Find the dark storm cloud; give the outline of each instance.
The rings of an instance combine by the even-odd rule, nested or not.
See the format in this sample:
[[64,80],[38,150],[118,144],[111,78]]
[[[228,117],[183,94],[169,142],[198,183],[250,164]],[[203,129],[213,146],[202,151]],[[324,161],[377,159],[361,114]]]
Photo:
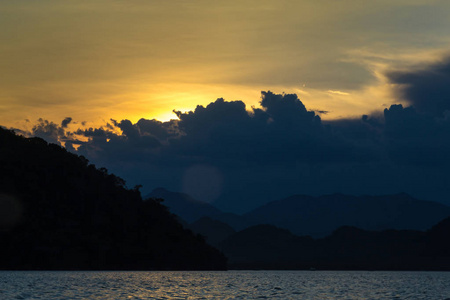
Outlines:
[[319,126],[320,118],[312,111],[307,111],[305,107],[296,94],[287,94],[279,95],[268,92],[262,92],[262,96],[261,105],[272,118],[276,119],[278,123],[283,123],[289,127],[298,126],[307,128],[314,125],[314,123]]
[[417,70],[407,71],[394,71],[387,74],[389,79],[392,83],[401,85],[400,88],[400,96],[409,102],[419,112],[427,113],[438,117],[442,117],[446,111],[450,110],[450,57],[447,57],[440,62]]
[[373,158],[372,160],[378,161],[385,155],[384,150],[385,145],[384,144],[383,132],[384,128],[384,120],[379,116],[374,115],[372,116],[364,115],[358,119],[343,119],[326,122],[333,134],[335,140],[342,140],[347,141],[348,144],[352,145],[352,151],[358,151],[358,149],[364,149],[367,155]]
[[110,132],[102,128],[91,128],[87,129],[79,129],[75,132],[78,136],[79,135],[87,137],[102,137],[107,138],[107,137],[110,133]]
[[408,71],[394,71],[387,74],[390,82],[399,85],[399,92],[403,99],[409,102],[410,106],[394,105],[384,111],[384,118],[385,122],[384,135],[387,150],[391,158],[397,162],[404,164],[411,164],[421,166],[433,166],[448,165],[450,158],[450,57],[445,57],[440,62]]
[[68,124],[70,124],[72,120],[72,118],[70,117],[65,118],[62,122],[61,125],[62,128],[67,128]]
[[[72,117],[67,117],[61,121],[61,126],[53,122],[40,118],[37,122],[32,128],[31,132],[23,131],[16,131],[21,134],[25,136],[33,136],[40,137],[46,140],[47,142],[52,143],[59,145],[63,145],[67,150],[71,151],[75,151],[74,144],[79,145],[83,143],[83,142],[76,138],[76,134],[67,130],[68,125],[72,122]],[[81,132],[80,128],[77,132]]]
[[[275,163],[292,164],[305,162],[343,161],[357,159],[370,159],[367,149],[360,148],[349,140],[341,139],[333,134],[331,130],[323,125],[321,119],[312,111],[308,111],[295,94],[286,94],[280,95],[269,92],[262,92],[261,108],[253,108],[251,112],[246,111],[245,103],[238,101],[229,102],[219,99],[205,107],[199,105],[194,111],[186,113],[176,112],[179,119],[178,128],[183,134],[171,143],[185,154],[220,159],[233,159],[270,165]],[[352,151],[355,147],[359,151]]]
[[[152,137],[161,141],[167,140],[168,138],[173,137],[178,135],[175,122],[173,121],[166,122],[162,122],[155,120],[148,120],[141,118],[136,124],[132,124],[132,122],[126,119],[119,122],[115,120],[111,119],[112,122],[115,127],[120,128],[124,136],[131,140],[138,140],[142,137]],[[112,130],[115,129],[109,124],[108,128]]]
[[81,145],[77,152],[88,157],[92,157],[94,162],[99,165],[103,165],[107,166],[114,165],[126,166],[139,168],[160,160],[162,156],[166,156],[165,152],[161,155],[160,151],[163,147],[167,152],[169,139],[179,136],[175,121],[166,122],[162,122],[155,120],[149,120],[141,119],[135,124],[126,119],[119,121],[111,119],[111,122],[100,128],[79,129],[73,133],[73,135],[87,137],[89,141],[78,143]]
[[385,109],[384,114],[385,120],[384,137],[386,140],[386,146],[391,158],[397,162],[411,164],[426,166],[432,166],[447,165],[450,160],[450,120],[448,112],[444,118],[437,118],[427,113],[419,113],[413,106],[404,108],[402,105],[392,105],[389,109]]
[[161,122],[157,120],[149,120],[141,118],[136,124],[140,131],[141,135],[150,135],[162,141],[169,139],[167,138],[175,137],[179,134],[177,129],[176,122],[172,121],[166,122]]
[[59,126],[59,125],[44,119],[40,118],[37,123],[33,126],[31,134],[35,136],[40,137],[46,140],[51,143],[60,144],[60,140],[65,138],[64,121],[67,120],[62,121],[62,126]]

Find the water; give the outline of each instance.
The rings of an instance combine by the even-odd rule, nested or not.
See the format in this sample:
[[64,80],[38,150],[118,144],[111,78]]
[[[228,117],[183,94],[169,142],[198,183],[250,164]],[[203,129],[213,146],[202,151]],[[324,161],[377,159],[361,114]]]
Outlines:
[[450,272],[379,272],[349,271],[238,271],[216,272],[135,272],[35,271],[0,271],[0,299],[450,299]]

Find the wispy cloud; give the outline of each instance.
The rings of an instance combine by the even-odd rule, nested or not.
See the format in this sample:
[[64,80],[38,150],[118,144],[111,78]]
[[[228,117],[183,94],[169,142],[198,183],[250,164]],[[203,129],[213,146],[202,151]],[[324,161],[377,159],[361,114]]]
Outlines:
[[351,94],[349,93],[336,90],[329,90],[326,92],[333,94],[341,95],[346,96]]

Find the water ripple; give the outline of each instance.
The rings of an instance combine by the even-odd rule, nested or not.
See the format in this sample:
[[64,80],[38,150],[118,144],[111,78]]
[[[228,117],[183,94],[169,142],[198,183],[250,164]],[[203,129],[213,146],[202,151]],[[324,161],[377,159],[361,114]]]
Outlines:
[[71,272],[43,271],[0,271],[0,299],[7,299],[148,299],[450,299],[450,273],[442,272],[368,272],[326,271],[253,271],[203,272],[87,272],[77,271]]

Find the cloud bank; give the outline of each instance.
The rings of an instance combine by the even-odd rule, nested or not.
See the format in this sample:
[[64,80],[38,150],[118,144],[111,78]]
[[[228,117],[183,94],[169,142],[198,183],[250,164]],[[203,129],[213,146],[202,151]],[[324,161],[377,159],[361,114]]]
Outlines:
[[261,94],[260,108],[249,108],[241,101],[226,101],[220,98],[206,106],[199,106],[191,112],[173,111],[179,119],[166,122],[142,119],[134,123],[129,120],[112,120],[100,128],[83,128],[73,131],[67,130],[72,118],[65,118],[60,125],[40,119],[30,134],[42,137],[51,142],[64,142],[67,149],[86,157],[98,166],[103,166],[127,180],[129,185],[142,184],[144,193],[160,186],[175,190],[187,191],[199,199],[212,202],[226,210],[241,212],[271,200],[298,193],[317,195],[339,192],[353,194],[378,194],[406,192],[423,199],[435,200],[449,204],[450,175],[447,171],[450,165],[450,60],[444,60],[440,63],[411,71],[391,71],[387,76],[392,84],[399,87],[399,94],[409,105],[393,105],[378,114],[365,115],[358,119],[343,119],[325,122],[313,111],[307,109],[296,94],[276,94],[269,91]]

